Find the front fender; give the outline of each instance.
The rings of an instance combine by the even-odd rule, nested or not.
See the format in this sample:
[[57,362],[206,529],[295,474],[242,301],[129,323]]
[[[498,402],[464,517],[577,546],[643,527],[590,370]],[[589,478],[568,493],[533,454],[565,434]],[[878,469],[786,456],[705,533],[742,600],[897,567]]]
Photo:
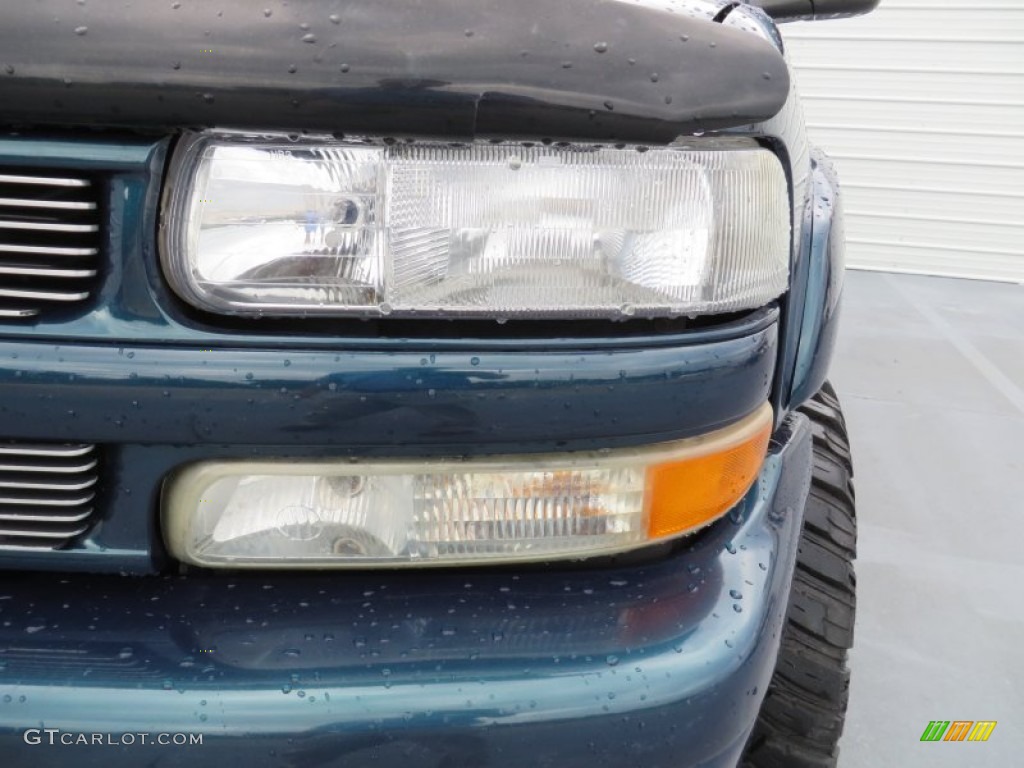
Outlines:
[[835,346],[845,265],[845,246],[844,217],[837,175],[832,161],[822,151],[814,150],[811,155],[811,178],[804,227],[807,251],[801,260],[806,266],[804,273],[804,299],[801,313],[799,307],[792,308],[801,314],[798,338],[787,405],[794,409],[810,398],[825,382]]

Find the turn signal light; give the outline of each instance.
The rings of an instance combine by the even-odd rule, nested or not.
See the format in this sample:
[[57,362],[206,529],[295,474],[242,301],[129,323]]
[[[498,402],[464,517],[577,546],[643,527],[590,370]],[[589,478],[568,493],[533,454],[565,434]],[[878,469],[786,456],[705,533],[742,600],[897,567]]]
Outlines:
[[211,567],[288,568],[432,566],[584,558],[634,549],[700,529],[726,513],[752,486],[764,460],[772,423],[772,409],[766,403],[752,415],[730,426],[700,437],[639,448],[612,451],[476,458],[462,461],[213,461],[185,467],[167,480],[164,493],[163,526],[168,549],[181,561]]

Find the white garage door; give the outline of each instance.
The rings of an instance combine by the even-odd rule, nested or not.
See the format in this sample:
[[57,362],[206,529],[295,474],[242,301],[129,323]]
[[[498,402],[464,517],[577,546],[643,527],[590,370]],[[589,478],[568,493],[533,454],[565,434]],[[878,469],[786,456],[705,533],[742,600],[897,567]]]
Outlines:
[[810,136],[837,161],[848,215],[849,265],[868,268],[1024,282],[1024,0],[884,0],[873,15],[847,20],[791,24],[782,26],[806,108]]

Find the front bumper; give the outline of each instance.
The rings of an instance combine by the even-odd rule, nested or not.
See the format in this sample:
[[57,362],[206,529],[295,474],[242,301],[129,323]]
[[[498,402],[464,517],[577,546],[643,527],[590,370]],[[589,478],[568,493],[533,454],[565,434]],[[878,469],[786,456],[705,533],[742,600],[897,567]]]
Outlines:
[[[811,443],[807,421],[796,414],[779,427],[760,478],[734,512],[661,561],[638,565],[468,570],[432,573],[429,581],[411,572],[273,575],[202,574],[185,577],[91,577],[87,580],[25,573],[5,584],[0,605],[0,737],[6,765],[134,765],[164,760],[201,766],[231,760],[249,765],[540,766],[734,766],[751,728],[775,663],[810,475]],[[185,732],[204,735],[201,747],[28,744],[22,736],[26,728],[56,728],[69,733]]]
[[90,531],[59,552],[0,550],[0,568],[148,573],[171,566],[159,534],[158,501],[162,481],[174,468],[200,461],[245,458],[416,458],[581,451],[649,445],[704,434],[750,414],[768,399],[778,351],[778,309],[771,307],[718,326],[662,335],[539,340],[493,339],[382,339],[362,340],[263,338],[232,342],[223,334],[181,329],[182,341],[144,344],[127,339],[117,345],[78,338],[60,346],[37,339],[0,339],[0,439],[87,442],[103,446],[102,478],[98,486],[98,519]]

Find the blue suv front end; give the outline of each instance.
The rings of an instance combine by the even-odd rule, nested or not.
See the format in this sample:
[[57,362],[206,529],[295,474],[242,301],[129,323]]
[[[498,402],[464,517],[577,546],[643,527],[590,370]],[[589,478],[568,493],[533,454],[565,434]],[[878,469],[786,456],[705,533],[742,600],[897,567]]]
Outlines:
[[[183,301],[167,279],[157,236],[180,131],[11,130],[0,137],[0,177],[86,180],[96,224],[74,222],[95,237],[73,277],[57,264],[0,282],[0,470],[0,694],[0,735],[9,764],[120,764],[183,759],[181,743],[151,743],[142,734],[189,734],[188,759],[203,765],[238,758],[255,765],[522,765],[737,765],[775,666],[811,474],[811,426],[795,408],[822,385],[831,354],[842,274],[841,220],[834,173],[807,145],[796,96],[788,89],[775,116],[720,132],[772,151],[785,170],[792,216],[788,285],[781,296],[757,308],[683,320],[509,322],[217,317]],[[699,438],[744,422],[768,403],[772,411],[771,439],[757,476],[727,514],[695,532],[622,553],[558,562],[480,563],[430,570],[221,571],[194,566],[173,554],[165,524],[168,477],[206,461],[418,461],[611,453]],[[777,38],[768,19],[744,9],[764,47]],[[714,13],[694,24],[709,25],[725,3],[693,3]]]

